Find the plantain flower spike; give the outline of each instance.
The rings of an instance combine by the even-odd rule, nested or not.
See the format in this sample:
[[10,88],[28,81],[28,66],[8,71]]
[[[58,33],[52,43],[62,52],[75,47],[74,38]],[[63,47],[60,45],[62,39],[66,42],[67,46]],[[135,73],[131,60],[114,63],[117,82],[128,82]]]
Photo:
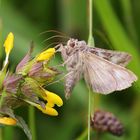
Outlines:
[[16,125],[17,123],[18,122],[14,119],[9,117],[0,117],[0,124],[9,125]]
[[45,60],[49,61],[54,54],[55,52],[55,48],[50,48],[46,50],[39,54],[36,59],[38,61],[45,61]]
[[13,47],[14,40],[14,36],[12,32],[10,32],[7,37],[4,43],[5,51],[6,55],[5,64],[5,66],[8,62],[9,55]]

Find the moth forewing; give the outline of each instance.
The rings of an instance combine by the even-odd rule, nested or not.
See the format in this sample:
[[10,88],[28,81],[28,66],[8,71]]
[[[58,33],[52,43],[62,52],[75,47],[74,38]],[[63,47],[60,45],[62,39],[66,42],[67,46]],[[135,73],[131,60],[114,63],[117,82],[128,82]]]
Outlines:
[[84,52],[82,55],[82,57],[84,64],[83,66],[84,78],[87,84],[91,87],[94,92],[105,94],[108,94],[114,91],[118,90],[122,90],[131,86],[132,83],[137,80],[137,78],[135,74],[129,70],[123,67],[112,63],[96,55],[89,52]]
[[65,79],[65,95],[66,99],[69,99],[70,96],[74,87],[76,84],[80,79],[82,74],[80,70],[76,71],[78,70],[72,70],[74,71],[69,71],[69,72]]
[[70,96],[73,89],[76,84],[80,79],[82,75],[83,71],[82,70],[82,63],[80,59],[79,61],[79,54],[77,53],[75,54],[74,54],[68,57],[68,59],[66,61],[66,68],[68,73],[66,77],[65,78],[65,96],[67,100]]
[[121,52],[117,51],[109,50],[98,48],[90,48],[90,52],[98,56],[111,62],[115,64],[120,65],[124,67],[129,63],[131,59],[131,55],[125,52]]

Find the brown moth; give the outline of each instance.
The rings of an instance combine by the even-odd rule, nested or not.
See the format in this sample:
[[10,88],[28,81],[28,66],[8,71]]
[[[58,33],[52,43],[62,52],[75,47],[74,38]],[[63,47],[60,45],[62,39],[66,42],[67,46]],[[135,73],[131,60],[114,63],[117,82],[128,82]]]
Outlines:
[[60,52],[66,66],[67,71],[68,73],[65,78],[65,87],[66,99],[70,96],[73,89],[76,84],[81,78],[83,76],[87,84],[94,92],[104,94],[108,94],[114,91],[119,91],[127,88],[131,86],[133,82],[137,80],[137,76],[134,73],[124,67],[129,63],[130,59],[131,61],[131,57],[132,56],[127,53],[123,52],[114,51],[88,46],[85,41],[79,41],[76,39],[72,38],[68,40],[66,45],[65,46],[61,44],[58,50]]

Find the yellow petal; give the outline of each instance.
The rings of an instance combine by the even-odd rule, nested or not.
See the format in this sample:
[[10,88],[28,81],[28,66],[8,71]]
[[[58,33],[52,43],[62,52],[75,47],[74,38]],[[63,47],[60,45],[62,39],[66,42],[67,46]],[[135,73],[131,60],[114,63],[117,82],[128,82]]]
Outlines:
[[11,125],[16,125],[17,121],[15,119],[8,117],[0,117],[0,124]]
[[45,105],[49,107],[54,107],[55,104],[51,102],[49,102]]
[[9,54],[13,47],[14,37],[13,33],[11,32],[10,32],[7,37],[4,43],[5,51],[6,55],[10,55]]
[[60,107],[61,106],[63,105],[63,100],[56,94],[46,90],[46,96],[43,98],[48,101],[48,104],[55,104]]
[[45,109],[44,109],[39,105],[36,107],[44,113],[52,116],[57,116],[58,114],[58,113],[54,108],[48,107],[47,104]]
[[50,48],[45,51],[39,54],[36,59],[38,61],[50,60],[50,58],[54,55],[55,51],[55,48]]

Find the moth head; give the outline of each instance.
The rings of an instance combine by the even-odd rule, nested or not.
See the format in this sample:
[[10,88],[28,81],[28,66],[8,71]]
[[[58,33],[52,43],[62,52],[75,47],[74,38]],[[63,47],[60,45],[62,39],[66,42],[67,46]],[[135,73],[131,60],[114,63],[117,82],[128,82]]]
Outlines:
[[86,42],[84,41],[78,41],[78,39],[76,39],[72,38],[67,41],[67,46],[69,46],[71,48],[81,47],[86,45]]
[[71,40],[70,38],[67,42],[67,46],[72,47],[70,48],[74,48],[77,44],[78,40],[76,39],[71,38]]

